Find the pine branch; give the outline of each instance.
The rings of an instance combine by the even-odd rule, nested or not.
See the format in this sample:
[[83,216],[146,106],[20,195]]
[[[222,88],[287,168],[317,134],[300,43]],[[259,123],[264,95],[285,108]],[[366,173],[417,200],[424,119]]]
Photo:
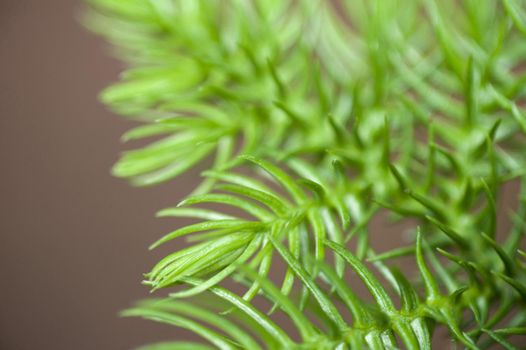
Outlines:
[[[515,339],[524,334],[526,283],[524,244],[526,113],[524,106],[526,5],[520,0],[493,1],[409,0],[402,5],[397,0],[350,1],[212,0],[91,0],[86,22],[89,28],[105,37],[128,67],[119,82],[106,89],[100,97],[112,110],[142,124],[123,135],[123,141],[152,140],[149,145],[125,152],[112,171],[138,187],[169,181],[190,169],[213,158],[213,165],[203,173],[203,182],[176,207],[159,211],[158,216],[197,218],[197,223],[178,228],[153,243],[152,248],[186,237],[189,247],[170,253],[146,275],[146,282],[153,290],[170,289],[169,299],[144,302],[124,314],[145,317],[191,330],[219,349],[297,348],[328,349],[358,348],[389,349],[429,349],[436,328],[447,328],[455,343],[474,350],[498,345],[512,350],[521,344]],[[410,244],[377,253],[370,243],[370,223],[385,210],[396,220],[411,221]],[[517,182],[521,188],[509,231],[499,211],[502,187]],[[288,316],[300,338],[291,338],[255,301],[262,297]],[[372,296],[372,306],[349,285],[348,269],[359,277]],[[229,312],[201,304],[212,295],[228,303]],[[150,349],[208,348],[189,343],[163,343]],[[397,269],[399,257],[413,257],[414,271]],[[235,280],[246,288],[239,296],[227,288]],[[284,264],[283,277],[276,281],[271,271],[281,268],[276,257]],[[341,314],[343,309],[352,316],[350,320]],[[303,314],[308,309],[315,321]]]

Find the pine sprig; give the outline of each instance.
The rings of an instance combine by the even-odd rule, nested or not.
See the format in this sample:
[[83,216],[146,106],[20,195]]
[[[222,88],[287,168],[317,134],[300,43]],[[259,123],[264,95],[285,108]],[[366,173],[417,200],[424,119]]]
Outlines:
[[[125,152],[112,171],[139,187],[169,181],[193,167],[214,159],[201,184],[176,207],[161,210],[157,216],[196,218],[196,223],[175,229],[154,243],[151,248],[185,237],[190,245],[165,256],[146,276],[146,283],[154,290],[169,288],[171,295],[167,299],[144,302],[124,314],[140,316],[191,330],[216,348],[227,349],[362,349],[430,349],[436,328],[446,328],[455,343],[470,349],[483,349],[497,345],[509,349],[520,347],[526,321],[526,265],[523,241],[525,231],[526,129],[524,57],[526,53],[526,5],[520,0],[492,1],[412,0],[401,3],[394,0],[355,1],[211,0],[91,0],[86,25],[106,38],[128,67],[120,81],[102,92],[101,99],[116,112],[142,123],[122,136],[124,141],[152,140],[149,145]],[[388,211],[394,220],[411,221],[409,244],[378,253],[372,248],[369,225],[380,212]],[[502,188],[511,183],[521,186],[509,231],[505,229],[499,210]],[[299,336],[294,339],[256,302],[261,297],[289,317],[288,329],[295,329]],[[355,291],[347,276],[355,273],[370,293],[372,303]],[[145,349],[211,348],[191,343],[162,343]],[[413,257],[414,270],[400,270],[397,266],[400,257]],[[227,303],[223,310],[202,303],[212,296]],[[239,295],[228,289],[232,282],[241,282],[245,289]],[[284,265],[280,279],[272,272]]]

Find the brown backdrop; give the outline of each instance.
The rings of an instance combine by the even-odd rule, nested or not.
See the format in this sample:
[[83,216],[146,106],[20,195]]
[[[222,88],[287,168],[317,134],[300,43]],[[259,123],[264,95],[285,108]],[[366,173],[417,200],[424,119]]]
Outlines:
[[[0,0],[0,309],[0,350],[50,349],[57,350],[129,349],[152,341],[167,340],[189,335],[173,328],[141,320],[117,318],[117,313],[134,301],[148,295],[148,289],[140,285],[141,277],[166,251],[148,252],[146,247],[164,233],[178,225],[172,221],[155,219],[153,215],[157,209],[176,203],[196,181],[198,171],[182,176],[170,184],[146,189],[131,188],[124,181],[112,178],[108,171],[123,147],[117,139],[131,124],[105,111],[96,98],[97,93],[117,77],[120,67],[104,50],[104,42],[83,30],[76,19],[82,8],[80,1],[62,0]],[[398,240],[402,229],[376,222],[373,226],[373,244],[381,251]],[[509,189],[508,198],[515,190]]]
[[111,115],[97,101],[96,94],[118,76],[119,64],[109,58],[103,42],[85,31],[77,22],[81,2],[68,0],[0,0],[0,289],[0,350],[50,349],[127,349],[156,340],[172,339],[178,334],[173,329],[145,321],[117,318],[117,312],[148,293],[148,289],[140,285],[141,273],[146,272],[163,252],[149,253],[146,246],[174,226],[171,221],[154,219],[155,210],[176,202],[194,177],[190,174],[167,186],[145,189],[132,189],[123,181],[111,177],[108,170],[123,147],[118,138],[130,125],[122,119]]

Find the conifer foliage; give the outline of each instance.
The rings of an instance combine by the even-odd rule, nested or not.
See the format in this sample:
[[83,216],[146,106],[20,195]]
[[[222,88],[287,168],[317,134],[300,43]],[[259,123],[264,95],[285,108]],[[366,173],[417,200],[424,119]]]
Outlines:
[[[119,81],[102,92],[101,100],[115,112],[140,123],[122,137],[125,142],[140,140],[143,146],[124,152],[112,172],[138,187],[170,182],[177,187],[176,177],[194,167],[202,170],[202,182],[176,206],[160,210],[158,216],[192,218],[194,223],[183,227],[173,218],[174,228],[150,246],[171,245],[175,251],[160,260],[144,277],[158,299],[143,300],[123,314],[146,318],[189,330],[204,339],[201,344],[176,340],[144,347],[148,349],[431,349],[439,337],[450,337],[453,348],[482,349],[494,348],[517,349],[526,344],[526,254],[523,242],[526,226],[526,2],[517,0],[88,0],[87,26],[110,42],[115,54],[127,65]],[[394,232],[372,233],[371,223],[383,213],[412,227],[397,247],[377,252],[374,239]],[[516,188],[509,212],[503,212],[502,188]],[[184,239],[188,242],[182,250],[174,242]]]

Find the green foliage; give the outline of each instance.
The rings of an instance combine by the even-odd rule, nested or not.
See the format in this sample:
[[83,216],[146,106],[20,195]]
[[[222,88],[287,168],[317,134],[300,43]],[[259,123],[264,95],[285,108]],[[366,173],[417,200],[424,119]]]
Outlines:
[[[454,344],[473,350],[498,346],[512,350],[524,344],[526,329],[526,254],[523,250],[526,210],[526,73],[526,4],[520,0],[341,0],[194,0],[91,0],[86,23],[94,31],[104,36],[128,67],[120,81],[102,92],[101,99],[113,110],[142,124],[123,135],[123,141],[152,140],[148,145],[124,153],[112,171],[138,187],[169,181],[191,168],[207,166],[201,184],[175,207],[161,210],[158,216],[194,218],[196,223],[176,229],[160,238],[151,248],[185,237],[190,244],[166,256],[147,273],[145,283],[154,290],[169,289],[170,295],[166,299],[144,301],[123,314],[151,319],[193,331],[208,343],[161,343],[144,349],[430,349],[439,329],[447,329]],[[370,224],[383,212],[411,226],[407,244],[377,253]],[[509,220],[501,211],[503,186],[518,188]],[[414,268],[399,268],[403,257],[411,259]],[[371,295],[358,292],[360,282]],[[286,316],[278,321],[273,313]]]

